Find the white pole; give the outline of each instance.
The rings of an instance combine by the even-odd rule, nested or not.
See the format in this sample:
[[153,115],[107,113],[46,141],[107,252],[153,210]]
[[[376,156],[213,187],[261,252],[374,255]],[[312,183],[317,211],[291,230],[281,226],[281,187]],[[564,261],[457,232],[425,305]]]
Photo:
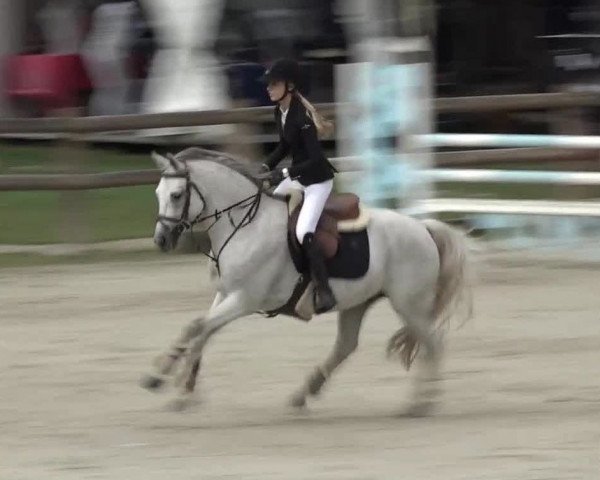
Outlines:
[[569,172],[535,171],[524,170],[520,171],[513,171],[478,169],[433,169],[421,171],[421,177],[433,182],[484,183],[515,183],[538,184],[577,185],[600,185],[600,173],[594,172]]
[[416,145],[427,147],[533,147],[566,148],[600,149],[600,136],[578,136],[556,135],[530,135],[508,134],[432,134],[430,135],[424,135],[412,138]]

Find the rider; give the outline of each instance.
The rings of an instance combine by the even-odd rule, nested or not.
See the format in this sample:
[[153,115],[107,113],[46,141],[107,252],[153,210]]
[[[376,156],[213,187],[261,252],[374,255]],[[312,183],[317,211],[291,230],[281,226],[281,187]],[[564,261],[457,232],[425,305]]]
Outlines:
[[[300,92],[301,85],[301,72],[298,63],[292,60],[283,59],[275,62],[263,77],[267,85],[267,90],[271,100],[278,104],[275,108],[275,117],[280,139],[278,146],[269,156],[263,167],[271,172],[271,183],[281,182],[274,191],[274,195],[289,195],[293,189],[304,191],[304,200],[297,222],[296,235],[309,262],[315,289],[315,311],[320,314],[336,306],[336,299],[328,283],[327,272],[322,254],[314,239],[314,234],[326,201],[332,190],[335,169],[324,155],[318,137],[327,133],[332,128],[332,124],[324,119]],[[291,166],[280,171],[274,168],[289,152],[292,158]]]

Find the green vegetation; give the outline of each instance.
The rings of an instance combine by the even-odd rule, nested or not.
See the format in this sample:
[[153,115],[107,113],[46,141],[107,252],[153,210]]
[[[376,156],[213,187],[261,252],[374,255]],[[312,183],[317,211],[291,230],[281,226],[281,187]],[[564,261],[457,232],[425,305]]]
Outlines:
[[[168,257],[155,250],[147,250],[145,251],[117,252],[101,251],[94,251],[83,253],[63,255],[46,255],[34,253],[10,253],[0,254],[0,269],[7,268],[16,268],[34,266],[65,265],[68,264],[87,264],[111,262],[146,261],[157,261],[166,260]],[[174,253],[168,255],[180,255],[180,253]],[[200,260],[199,256],[195,256]]]
[[[36,244],[55,243],[71,238],[70,230],[75,240],[82,238],[91,242],[131,238],[147,237],[153,232],[156,204],[153,185],[127,188],[115,188],[77,192],[28,191],[24,192],[0,192],[0,244]],[[99,172],[155,168],[149,155],[106,150],[66,149],[55,146],[25,146],[0,144],[0,174],[28,174],[68,172],[68,163],[76,164],[79,172]]]

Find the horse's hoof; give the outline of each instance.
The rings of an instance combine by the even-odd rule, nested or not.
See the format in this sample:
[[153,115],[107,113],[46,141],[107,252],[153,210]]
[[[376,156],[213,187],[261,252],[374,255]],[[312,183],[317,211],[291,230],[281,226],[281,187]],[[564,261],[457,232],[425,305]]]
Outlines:
[[304,394],[298,393],[292,396],[289,401],[289,406],[295,409],[302,409],[306,407],[306,397]]
[[161,388],[165,384],[164,378],[154,375],[146,375],[141,378],[140,385],[144,388],[151,391],[155,391]]
[[173,412],[182,412],[187,410],[196,403],[191,395],[185,395],[180,397],[176,398],[167,405],[167,410]]

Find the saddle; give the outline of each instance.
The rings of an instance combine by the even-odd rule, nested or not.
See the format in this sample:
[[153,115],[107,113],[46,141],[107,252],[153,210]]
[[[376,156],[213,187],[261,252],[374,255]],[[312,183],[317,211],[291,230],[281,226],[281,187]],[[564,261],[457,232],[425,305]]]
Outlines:
[[[351,193],[343,193],[341,194],[331,194],[326,203],[315,232],[315,241],[326,259],[330,259],[336,256],[340,245],[341,233],[358,232],[366,229],[369,221],[368,212],[361,207],[359,197]],[[303,202],[303,196],[301,192],[294,192],[288,200],[289,219],[288,224],[288,236],[295,250],[300,250],[301,246],[296,237],[295,231],[299,215]]]
[[[347,279],[355,279],[363,277],[369,269],[370,249],[367,229],[369,222],[368,210],[362,208],[358,196],[345,192],[344,194],[332,194],[327,201],[315,231],[315,240],[325,258],[325,264],[330,278]],[[308,263],[296,236],[296,226],[303,201],[303,192],[294,192],[288,198],[288,244],[293,262],[299,274],[299,278],[288,302],[280,308],[265,313],[269,316],[281,314],[289,315],[307,321],[311,319],[314,313],[313,292]]]

